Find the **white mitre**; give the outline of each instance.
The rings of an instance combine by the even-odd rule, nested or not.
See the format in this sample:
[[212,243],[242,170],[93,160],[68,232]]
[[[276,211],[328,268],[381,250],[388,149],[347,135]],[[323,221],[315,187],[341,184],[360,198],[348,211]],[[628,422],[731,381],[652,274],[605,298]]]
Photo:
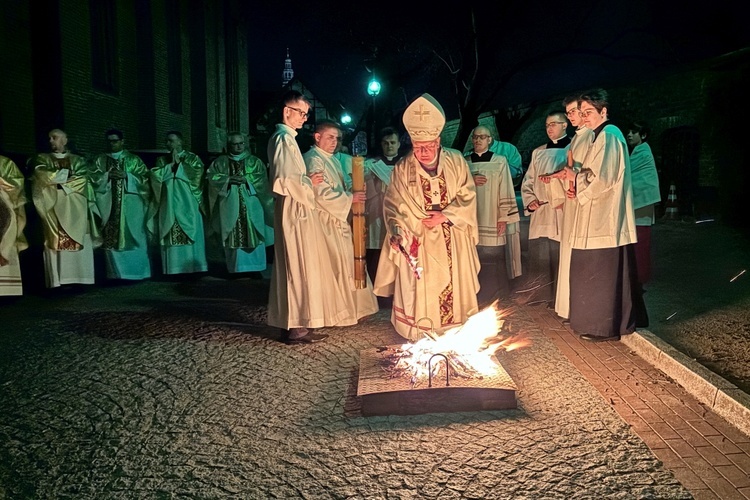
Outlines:
[[403,117],[403,122],[405,127],[413,142],[427,141],[431,141],[439,138],[445,124],[445,114],[440,104],[429,93],[425,93],[412,101],[405,111]]

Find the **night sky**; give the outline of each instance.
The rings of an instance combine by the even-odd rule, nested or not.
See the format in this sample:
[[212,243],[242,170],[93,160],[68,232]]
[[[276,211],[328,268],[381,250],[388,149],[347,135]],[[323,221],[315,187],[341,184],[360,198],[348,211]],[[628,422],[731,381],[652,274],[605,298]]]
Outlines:
[[[529,0],[521,2],[491,2],[475,3],[480,46],[486,47],[481,60],[490,80],[506,82],[492,102],[493,107],[508,106],[595,86],[606,86],[638,79],[683,64],[750,46],[750,37],[741,7],[723,2],[712,2],[701,8],[672,0],[548,2]],[[472,23],[466,2],[449,1],[447,7],[436,8],[437,3],[407,3],[378,3],[368,12],[361,2],[304,3],[298,8],[289,3],[254,6],[247,14],[251,25],[249,47],[251,65],[250,90],[278,90],[288,46],[296,75],[324,100],[340,101],[355,114],[368,105],[365,88],[373,68],[385,85],[399,86],[392,94],[403,101],[428,91],[443,103],[450,120],[455,104],[453,91],[449,84],[448,69],[436,58],[452,56],[464,41]]]

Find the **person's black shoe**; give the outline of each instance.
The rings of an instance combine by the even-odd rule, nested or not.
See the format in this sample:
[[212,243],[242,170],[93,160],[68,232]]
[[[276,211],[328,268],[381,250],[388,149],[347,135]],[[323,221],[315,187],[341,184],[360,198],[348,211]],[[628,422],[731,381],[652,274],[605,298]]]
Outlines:
[[289,345],[310,344],[320,342],[328,338],[328,334],[312,333],[312,332],[302,337],[290,339],[286,339],[285,342],[288,346]]
[[620,336],[618,335],[605,337],[587,334],[583,334],[579,336],[583,340],[594,342],[600,342],[620,340]]

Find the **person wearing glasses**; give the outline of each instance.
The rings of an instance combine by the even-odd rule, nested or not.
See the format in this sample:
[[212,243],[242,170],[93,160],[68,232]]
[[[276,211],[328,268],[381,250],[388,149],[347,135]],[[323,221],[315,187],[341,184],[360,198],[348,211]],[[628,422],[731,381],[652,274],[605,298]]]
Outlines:
[[270,137],[267,150],[269,162],[271,188],[274,198],[274,262],[271,275],[267,324],[282,330],[281,341],[291,345],[318,342],[328,338],[327,334],[315,332],[312,329],[338,325],[350,315],[349,304],[338,294],[329,294],[325,292],[334,288],[334,270],[331,264],[315,197],[315,187],[324,181],[324,172],[316,171],[309,174],[296,139],[297,131],[302,128],[309,115],[310,104],[301,92],[291,90],[284,94],[282,101],[282,123],[277,124],[274,134]]
[[33,201],[40,218],[44,234],[44,259],[46,286],[50,289],[70,284],[95,284],[94,248],[100,246],[101,240],[99,229],[100,218],[88,163],[84,158],[68,151],[68,135],[62,129],[54,129],[49,132],[50,153],[39,153],[28,160],[27,166],[31,174]]
[[[563,214],[560,243],[560,253],[555,298],[555,313],[562,318],[564,323],[569,323],[569,279],[571,246],[570,237],[577,204],[576,200],[566,195],[562,210]],[[576,172],[580,171],[583,158],[588,149],[588,145],[591,144],[593,131],[585,126],[578,107],[578,94],[572,94],[565,97],[562,102],[567,119],[575,130],[575,134],[571,139],[569,147],[569,153],[566,159],[566,165],[571,167]],[[566,192],[573,187],[569,181],[565,187]]]
[[326,255],[334,271],[331,276],[333,286],[326,288],[327,301],[335,295],[347,304],[348,316],[340,320],[335,326],[344,326],[356,324],[360,318],[377,313],[378,305],[369,276],[365,272],[365,288],[355,287],[355,269],[353,236],[349,221],[353,203],[364,203],[366,199],[366,191],[352,192],[351,169],[347,172],[335,154],[341,138],[341,131],[337,123],[329,120],[319,120],[313,134],[314,146],[303,155],[308,174],[323,173],[323,180],[313,187],[318,215],[324,229],[321,236],[328,249]]
[[23,232],[26,222],[25,204],[26,202],[24,177],[17,165],[11,159],[0,155],[0,296],[18,296],[23,294],[21,271],[19,253],[29,247]]
[[628,143],[632,173],[633,195],[638,241],[635,246],[639,283],[643,285],[650,281],[651,269],[651,227],[655,222],[655,207],[661,200],[658,174],[654,157],[649,144],[646,142],[649,132],[648,126],[642,123],[634,122],[629,125],[626,137]]
[[593,131],[592,140],[583,159],[580,173],[568,166],[549,176],[573,183],[567,194],[577,202],[577,209],[572,222],[570,276],[570,326],[583,340],[595,342],[617,340],[623,335],[632,333],[639,326],[647,326],[648,320],[637,276],[634,247],[637,240],[632,192],[630,159],[625,138],[620,130],[609,121],[609,104],[607,92],[601,89],[594,89],[579,96],[579,108],[585,126]]
[[440,104],[430,94],[423,94],[408,104],[402,120],[412,142],[412,149],[395,166],[384,197],[384,216],[387,232],[375,282],[375,294],[385,297],[393,295],[391,321],[397,333],[409,340],[418,340],[433,329],[437,333],[461,325],[478,310],[477,295],[479,288],[478,274],[480,266],[476,248],[478,240],[476,197],[474,182],[461,152],[441,146],[440,134],[445,124],[445,115]]
[[109,152],[98,155],[93,162],[93,175],[95,182],[97,204],[102,218],[102,248],[104,253],[107,277],[111,279],[132,280],[142,280],[151,277],[146,219],[150,198],[150,190],[148,169],[140,157],[124,149],[125,142],[123,131],[116,129],[111,129],[104,132]]
[[155,166],[150,172],[150,178],[153,195],[150,219],[156,217],[157,239],[161,248],[162,272],[166,275],[203,272],[207,271],[207,262],[205,249],[204,210],[204,181],[205,169],[202,160],[195,154],[184,149],[182,133],[169,130],[166,134],[166,144],[169,154],[158,157]]
[[228,273],[261,272],[267,269],[267,258],[266,249],[274,244],[273,217],[273,199],[270,192],[267,169],[264,163],[246,150],[246,138],[241,132],[230,132],[227,136],[227,153],[219,156],[212,162],[207,170],[207,178],[209,226],[208,232],[219,237],[220,245],[223,250]]
[[522,274],[520,230],[520,215],[515,193],[512,176],[507,157],[490,151],[490,146],[494,141],[488,128],[480,125],[472,131],[471,136],[473,147],[465,156],[476,186],[477,198],[476,202],[479,233],[478,252],[482,266],[479,278],[483,285],[480,300],[481,304],[497,297],[506,299],[510,296],[511,288],[510,281]]
[[527,276],[531,276],[538,280],[540,287],[535,290],[534,296],[546,301],[549,308],[554,308],[559,262],[563,212],[566,190],[561,180],[545,183],[540,179],[541,175],[555,172],[566,164],[570,141],[567,132],[567,122],[565,112],[555,111],[547,114],[545,121],[545,128],[548,139],[547,143],[536,148],[532,153],[531,161],[521,184],[521,193],[525,214],[530,217]]

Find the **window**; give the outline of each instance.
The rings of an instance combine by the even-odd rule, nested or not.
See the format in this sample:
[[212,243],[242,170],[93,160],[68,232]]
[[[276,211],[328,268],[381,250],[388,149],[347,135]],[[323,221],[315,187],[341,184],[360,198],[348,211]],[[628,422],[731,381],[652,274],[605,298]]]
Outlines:
[[116,9],[115,0],[89,0],[90,10],[91,47],[92,55],[92,85],[95,89],[117,94],[118,55],[117,50],[116,15]]
[[169,110],[176,113],[182,113],[183,109],[183,87],[182,60],[180,0],[168,0],[165,2],[166,12],[165,20],[166,24],[167,62],[167,72],[169,103]]

